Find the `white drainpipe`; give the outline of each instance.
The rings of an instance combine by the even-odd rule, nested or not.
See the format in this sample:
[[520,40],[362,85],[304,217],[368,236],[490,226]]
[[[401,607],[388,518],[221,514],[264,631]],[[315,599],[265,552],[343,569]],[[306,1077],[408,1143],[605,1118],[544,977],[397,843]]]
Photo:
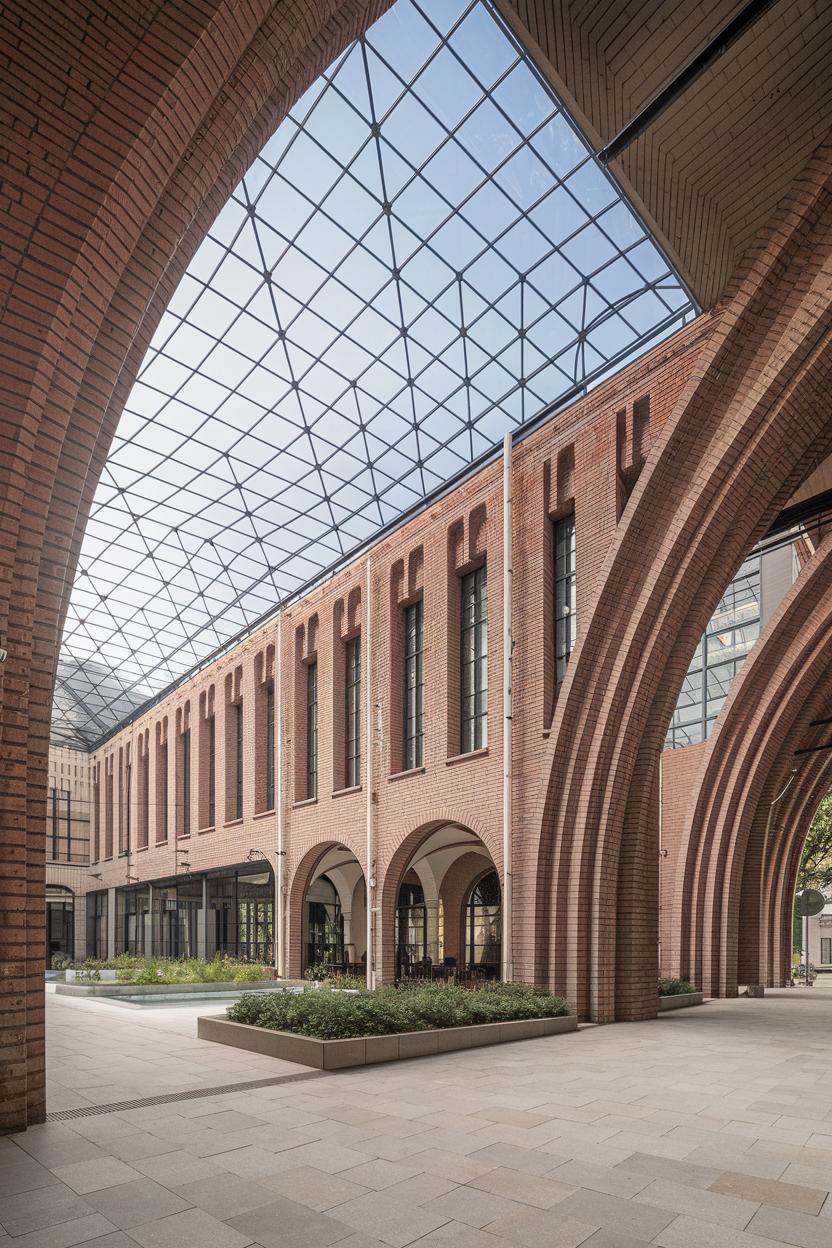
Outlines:
[[503,454],[503,867],[502,928],[502,977],[505,982],[513,979],[512,925],[513,895],[512,854],[512,668],[513,659],[512,612],[513,568],[512,551],[512,441],[511,432],[504,435]]
[[365,748],[364,780],[366,787],[366,962],[366,987],[371,990],[375,987],[375,950],[374,927],[375,889],[375,858],[373,800],[373,743],[372,714],[372,658],[371,563],[369,557],[366,561],[366,582],[365,635],[362,656],[364,694]]
[[278,978],[284,978],[286,971],[284,887],[285,883],[285,858],[282,777],[282,622],[283,612],[278,613],[275,664],[275,698],[274,702],[275,726],[275,795],[277,842],[275,884],[275,962]]

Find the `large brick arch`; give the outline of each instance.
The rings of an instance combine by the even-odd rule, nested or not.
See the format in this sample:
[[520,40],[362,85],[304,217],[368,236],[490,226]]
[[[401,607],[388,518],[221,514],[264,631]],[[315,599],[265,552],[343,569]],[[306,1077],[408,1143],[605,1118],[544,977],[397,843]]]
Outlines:
[[832,690],[832,537],[827,537],[806,563],[759,640],[733,686],[704,753],[696,791],[683,832],[672,908],[671,971],[692,979],[711,995],[734,995],[741,982],[781,983],[788,977],[791,941],[791,884],[810,820],[827,784],[830,760],[823,752],[795,758],[794,749],[809,740],[809,723],[828,711]]
[[832,440],[832,151],[821,149],[796,184],[777,221],[746,260],[676,409],[656,442],[628,504],[603,569],[595,602],[570,664],[546,746],[537,815],[540,840],[536,863],[516,892],[516,905],[529,905],[534,891],[538,899],[534,948],[528,940],[522,950],[522,968],[566,994],[582,1015],[601,1021],[650,1017],[656,1013],[658,854],[656,807],[657,759],[679,688],[697,641],[723,589],[750,548]]
[[42,8],[12,0],[0,17],[0,35],[12,56],[4,62],[3,103],[11,150],[6,179],[0,367],[5,384],[0,415],[0,641],[10,652],[0,671],[0,751],[5,765],[0,791],[0,840],[5,868],[0,883],[0,958],[4,984],[0,1129],[43,1120],[45,1094],[42,962],[46,759],[57,644],[89,505],[125,399],[156,324],[197,245],[243,171],[298,96],[335,55],[385,9],[389,0],[255,0],[251,3],[177,1],[175,5],[85,4],[79,0]]

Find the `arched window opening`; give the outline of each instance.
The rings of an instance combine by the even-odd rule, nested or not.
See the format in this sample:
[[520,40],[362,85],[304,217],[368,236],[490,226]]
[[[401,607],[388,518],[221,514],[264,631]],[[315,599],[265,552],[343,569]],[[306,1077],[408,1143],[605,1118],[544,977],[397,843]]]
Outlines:
[[427,911],[423,888],[420,883],[401,883],[396,912],[396,958],[397,978],[420,977],[425,974],[428,964],[427,931]]
[[490,979],[499,978],[501,965],[501,943],[502,905],[500,881],[496,871],[492,871],[483,877],[472,890],[466,909],[466,937],[468,969],[480,976]]
[[310,887],[307,894],[307,922],[306,969],[316,966],[339,966],[344,963],[344,926],[341,905],[337,890],[327,875],[323,874]]
[[74,895],[70,890],[60,886],[46,886],[47,967],[51,966],[52,956],[59,955],[74,959]]

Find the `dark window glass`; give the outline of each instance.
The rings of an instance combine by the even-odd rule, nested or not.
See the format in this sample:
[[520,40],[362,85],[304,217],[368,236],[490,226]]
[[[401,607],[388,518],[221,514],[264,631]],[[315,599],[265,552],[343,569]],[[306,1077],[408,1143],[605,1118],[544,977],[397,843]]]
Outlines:
[[[48,802],[49,838],[47,844],[49,861],[65,863],[87,863],[89,859],[89,841],[90,819],[86,801],[73,803],[71,790],[50,786]],[[96,842],[96,859],[98,855],[99,828],[98,823],[98,786],[93,784],[93,802]]]
[[157,823],[156,838],[157,842],[167,841],[168,837],[168,747],[166,743],[159,747],[158,760],[159,775],[158,780],[159,802],[157,810]]
[[208,795],[207,826],[211,827],[215,826],[216,814],[216,722],[215,715],[211,715],[208,719]]
[[275,805],[275,693],[274,680],[267,682],[266,694],[266,810],[273,809]]
[[472,891],[467,908],[467,953],[469,968],[488,978],[499,978],[501,966],[501,944],[502,926],[501,893],[499,878],[496,872],[491,872],[480,881]]
[[132,820],[132,767],[129,763],[126,768],[125,792],[126,822],[126,839],[125,850],[129,855],[131,848]]
[[346,655],[346,755],[345,782],[347,788],[360,784],[361,772],[361,744],[360,740],[361,718],[360,706],[361,696],[361,638],[357,637],[347,642]]
[[106,891],[87,893],[86,906],[87,934],[87,956],[96,959],[103,959],[108,956],[107,947],[107,930],[108,896]]
[[191,753],[190,749],[191,737],[190,729],[186,729],[182,735],[182,798],[183,802],[182,817],[182,836],[190,835],[190,800],[191,778]]
[[488,650],[487,633],[487,578],[485,565],[462,577],[461,584],[461,752],[465,753],[485,747],[487,743]]
[[243,703],[241,701],[235,705],[236,725],[235,723],[236,735],[235,798],[235,818],[240,819],[243,814]]
[[318,719],[317,670],[317,662],[310,662],[307,666],[307,708],[306,731],[306,788],[307,798],[313,798],[317,796],[317,741]]
[[565,677],[568,661],[576,640],[576,541],[575,518],[572,514],[557,521],[555,525],[555,572],[554,576],[555,608],[555,653],[556,685],[560,685]]
[[396,938],[397,978],[420,978],[429,974],[427,959],[427,912],[422,884],[404,884],[400,885],[396,915]]
[[421,600],[405,608],[404,716],[404,767],[408,769],[422,766],[424,733],[423,724],[424,697],[423,656],[423,604]]
[[322,875],[310,886],[307,896],[307,914],[306,969],[316,966],[331,966],[342,967],[344,963],[344,925],[339,898],[335,887],[326,875]]

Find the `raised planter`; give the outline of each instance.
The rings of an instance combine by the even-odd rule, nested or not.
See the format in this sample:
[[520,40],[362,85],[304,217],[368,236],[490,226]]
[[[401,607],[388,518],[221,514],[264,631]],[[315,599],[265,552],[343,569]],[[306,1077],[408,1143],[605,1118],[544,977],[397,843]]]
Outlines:
[[665,1012],[703,1004],[704,996],[703,992],[697,990],[697,992],[677,994],[673,995],[661,996],[658,999],[659,1012]]
[[577,1017],[573,1015],[427,1030],[340,1040],[324,1040],[232,1021],[221,1015],[202,1017],[197,1020],[199,1038],[320,1069],[331,1070],[427,1056],[475,1047],[543,1037],[577,1030]]
[[[93,973],[89,972],[85,972],[77,969],[67,969],[65,973],[66,984],[75,983],[81,984],[94,983],[115,983],[118,979],[118,971],[115,969],[100,969]],[[89,978],[90,974],[94,974],[94,979]]]
[[94,996],[128,1000],[138,998],[179,996],[208,996],[216,994],[226,995],[230,992],[265,991],[275,991],[275,983],[271,980],[235,981],[228,982],[124,984],[97,981],[90,983],[56,984],[56,994],[87,997]]

